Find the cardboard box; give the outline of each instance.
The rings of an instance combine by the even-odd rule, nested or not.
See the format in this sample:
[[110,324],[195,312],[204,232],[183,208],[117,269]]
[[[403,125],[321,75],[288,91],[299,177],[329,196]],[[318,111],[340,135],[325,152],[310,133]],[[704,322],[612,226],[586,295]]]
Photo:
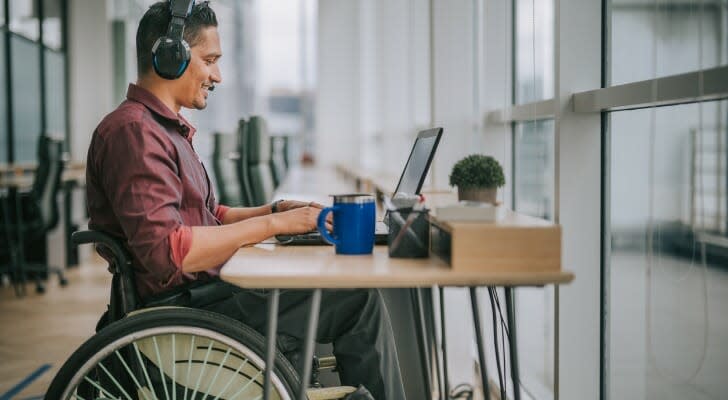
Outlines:
[[517,213],[509,210],[501,220],[494,222],[475,222],[441,221],[431,216],[431,251],[449,264],[454,270],[477,270],[481,271],[490,269],[522,271],[561,271],[561,227],[551,222]]

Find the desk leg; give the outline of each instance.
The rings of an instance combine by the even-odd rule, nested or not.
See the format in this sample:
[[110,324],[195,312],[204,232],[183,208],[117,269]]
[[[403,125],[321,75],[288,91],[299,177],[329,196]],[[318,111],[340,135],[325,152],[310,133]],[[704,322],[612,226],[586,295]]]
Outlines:
[[432,394],[432,388],[431,369],[428,346],[423,307],[421,294],[418,289],[410,289],[410,292],[413,298],[412,302],[414,310],[413,311],[413,316],[415,320],[416,328],[415,326],[416,336],[420,350],[421,369],[423,373],[424,390],[430,397]]
[[470,293],[471,307],[473,315],[474,327],[480,367],[481,380],[484,398],[486,400],[490,400],[490,393],[486,367],[484,344],[483,339],[481,326],[480,315],[477,296],[476,287],[470,287]]
[[441,285],[439,289],[440,317],[441,333],[441,346],[443,358],[442,362],[443,368],[443,383],[444,399],[449,399],[449,394],[450,390],[449,386],[447,349],[446,340],[446,329],[445,310],[444,293],[444,289]]
[[6,198],[2,199],[3,225],[8,242],[9,254],[8,274],[16,295],[18,297],[22,296],[21,287],[19,284],[19,269],[17,249],[17,245],[13,240],[14,233],[11,228],[12,224],[10,210],[11,195],[9,190]]
[[509,333],[509,351],[511,367],[511,378],[513,383],[514,393],[514,400],[520,400],[520,384],[518,360],[517,345],[517,336],[513,295],[514,287],[505,287],[506,304]]
[[321,289],[315,289],[312,296],[307,329],[304,341],[304,353],[302,361],[303,365],[303,370],[301,376],[301,387],[299,392],[298,400],[307,400],[306,391],[311,374],[314,345],[319,316],[322,291]]
[[25,287],[26,281],[24,248],[23,227],[22,204],[21,206],[20,195],[17,191],[11,190],[11,191],[15,205],[16,213],[16,221],[15,221],[17,240],[16,244],[17,246],[16,266],[19,277],[21,295],[25,295],[26,291]]
[[[427,340],[428,348],[432,349],[432,360],[434,363],[435,373],[437,374],[436,378],[439,394],[439,398],[442,400],[447,400],[446,393],[447,393],[444,389],[439,351],[437,344],[437,337],[435,331],[436,327],[435,316],[434,293],[434,288],[429,288],[429,300],[428,304],[430,305],[429,310],[427,324],[431,327],[429,331],[433,334],[427,336]],[[418,289],[420,292],[424,289]],[[424,301],[422,303],[424,306]]]
[[274,368],[276,347],[276,340],[277,324],[280,290],[278,289],[273,289],[268,298],[268,316],[267,339],[265,373],[264,377],[263,398],[265,400],[269,400],[270,398],[272,373]]

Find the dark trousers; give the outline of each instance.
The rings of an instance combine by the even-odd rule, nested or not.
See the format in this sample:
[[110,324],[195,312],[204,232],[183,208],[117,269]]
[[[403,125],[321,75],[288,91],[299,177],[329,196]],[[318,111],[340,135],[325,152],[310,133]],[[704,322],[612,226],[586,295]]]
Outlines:
[[[356,386],[363,384],[377,400],[404,400],[405,396],[390,319],[380,292],[375,289],[355,289],[351,290],[323,290],[316,339],[318,343],[332,343],[342,384]],[[192,290],[182,305],[204,309],[222,314],[242,322],[264,335],[267,327],[267,304],[269,291],[244,289],[219,281],[214,281]],[[278,334],[298,342],[297,347],[302,348],[312,296],[311,290],[281,290],[279,299]]]

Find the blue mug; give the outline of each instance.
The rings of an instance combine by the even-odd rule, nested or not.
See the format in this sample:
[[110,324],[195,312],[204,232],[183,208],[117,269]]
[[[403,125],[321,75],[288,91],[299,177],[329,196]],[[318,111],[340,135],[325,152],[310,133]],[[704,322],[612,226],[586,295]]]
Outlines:
[[[345,194],[343,195],[332,195],[334,199],[333,206],[324,208],[319,215],[317,223],[318,229],[324,239],[335,246],[336,254],[347,254],[351,255],[366,254],[372,254],[375,235],[375,221],[376,217],[375,200],[373,196],[368,194]],[[333,212],[333,237],[326,229],[325,222],[329,212]]]

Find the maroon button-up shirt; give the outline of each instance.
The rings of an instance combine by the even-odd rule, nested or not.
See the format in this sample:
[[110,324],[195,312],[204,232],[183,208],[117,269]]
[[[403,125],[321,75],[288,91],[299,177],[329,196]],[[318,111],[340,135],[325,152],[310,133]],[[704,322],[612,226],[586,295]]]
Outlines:
[[191,246],[191,227],[219,225],[223,207],[218,207],[206,171],[192,145],[192,140],[195,130],[186,120],[172,111],[150,92],[130,83],[127,94],[127,100],[103,119],[94,132],[87,157],[87,197],[90,219],[89,227],[122,239],[133,256],[133,266],[139,295],[144,298],[183,283],[218,275],[218,268],[198,273],[183,273],[181,267],[182,260]]

